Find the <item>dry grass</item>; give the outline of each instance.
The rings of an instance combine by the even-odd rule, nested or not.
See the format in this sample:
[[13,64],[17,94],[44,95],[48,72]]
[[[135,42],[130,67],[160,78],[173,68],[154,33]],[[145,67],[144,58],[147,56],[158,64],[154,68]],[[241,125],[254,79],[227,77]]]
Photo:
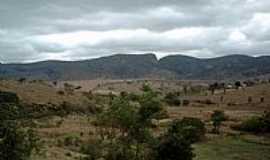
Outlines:
[[[220,92],[214,95],[191,95],[183,98],[191,100],[191,105],[184,107],[166,107],[169,113],[170,119],[177,119],[185,117],[194,117],[202,119],[210,130],[211,126],[209,121],[211,114],[214,110],[224,110],[229,119],[223,124],[221,129],[224,135],[240,135],[234,131],[229,127],[251,116],[260,115],[265,111],[270,109],[270,84],[262,84],[242,90],[233,90],[227,91],[226,95]],[[93,81],[67,82],[76,86],[81,85],[82,89],[70,95],[61,95],[57,92],[64,89],[61,88],[62,82],[56,87],[51,86],[49,82],[39,82],[29,83],[31,82],[20,83],[16,81],[0,81],[0,90],[9,91],[17,93],[22,101],[28,103],[39,103],[44,104],[48,103],[59,104],[65,101],[70,103],[79,105],[89,101],[89,99],[82,95],[81,91],[85,91],[92,90],[97,93],[103,91],[114,91],[116,94],[122,91],[133,92],[140,92],[140,88],[145,81]],[[86,142],[89,137],[96,136],[96,129],[91,123],[95,117],[89,117],[78,115],[71,115],[63,118],[60,126],[58,123],[62,119],[58,117],[49,117],[46,119],[37,120],[41,127],[36,128],[39,134],[45,142],[46,155],[32,158],[38,160],[48,159],[53,160],[68,160],[79,159],[80,154],[67,146],[59,145],[59,140],[62,141],[68,135],[75,135],[79,137],[80,141]],[[269,144],[265,145],[249,143],[242,139],[238,140],[229,138],[220,139],[220,137],[215,137],[202,144],[196,145],[196,152],[198,155],[198,159],[223,159],[231,160],[236,159],[245,159],[246,156],[263,160],[269,158],[266,155],[270,148]],[[164,93],[167,92],[182,90],[182,85],[188,82],[168,81],[147,81],[153,88]],[[198,103],[197,100],[211,100],[214,104],[210,105],[206,104]],[[248,103],[248,97],[253,97],[253,103]],[[264,97],[265,102],[260,103],[260,97]],[[201,83],[204,85],[207,83],[197,81],[194,85]],[[162,132],[162,129],[157,127],[156,132]],[[224,102],[220,101],[220,96],[224,96]],[[217,154],[221,156],[214,158]],[[230,156],[231,153],[236,156]],[[234,105],[228,105],[229,103]]]
[[85,102],[89,101],[86,97],[81,94],[82,93],[74,92],[73,94],[69,94],[65,93],[66,94],[62,95],[58,93],[59,89],[55,88],[48,82],[43,81],[39,82],[40,81],[34,82],[28,82],[20,83],[16,81],[0,81],[0,90],[4,91],[8,91],[17,93],[17,94],[22,101],[22,102],[32,104],[30,103],[43,104],[51,103],[54,104],[60,104],[64,102],[67,102],[75,105],[77,104],[79,105],[84,103]]

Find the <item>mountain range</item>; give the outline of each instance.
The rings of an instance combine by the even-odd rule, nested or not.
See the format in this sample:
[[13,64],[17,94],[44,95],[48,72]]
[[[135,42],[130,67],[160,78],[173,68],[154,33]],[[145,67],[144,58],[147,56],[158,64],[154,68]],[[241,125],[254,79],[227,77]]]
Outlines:
[[242,79],[260,76],[270,75],[270,56],[253,57],[244,55],[231,55],[222,57],[203,59],[180,55],[173,55],[164,57],[158,60],[154,54],[142,54],[138,55],[128,54],[117,54],[112,56],[80,61],[46,61],[24,64],[0,64],[0,78],[21,78],[51,80],[80,80],[103,79],[172,79],[213,80]]

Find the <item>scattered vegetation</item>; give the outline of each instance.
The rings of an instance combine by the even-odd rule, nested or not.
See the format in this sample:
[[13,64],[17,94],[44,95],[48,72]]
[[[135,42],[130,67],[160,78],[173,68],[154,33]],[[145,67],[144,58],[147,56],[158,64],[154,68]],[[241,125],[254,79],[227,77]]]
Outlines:
[[[148,160],[190,160],[194,156],[192,152],[191,144],[200,139],[199,134],[204,134],[204,124],[200,121],[196,119],[186,118],[179,123],[174,122],[165,134],[159,137],[155,137],[151,131],[152,123],[152,119],[156,119],[162,109],[161,103],[156,94],[151,89],[147,88],[139,99],[138,102],[138,106],[131,103],[126,96],[121,96],[114,99],[110,108],[99,115],[95,123],[99,129],[99,139],[94,141],[92,140],[82,149],[83,153],[89,155],[84,159],[98,159],[100,158],[113,160],[124,159],[139,160],[143,159]],[[199,131],[191,135],[188,134],[194,131]],[[94,146],[96,146],[94,150]]]
[[[270,115],[267,111],[261,116],[251,117],[245,121],[245,117],[250,115],[256,108],[256,114],[267,110],[268,100],[268,92],[264,89],[255,94],[249,91],[252,87],[237,91],[233,86],[226,94],[222,93],[222,83],[219,82],[214,95],[198,94],[196,92],[205,93],[198,90],[193,90],[193,86],[186,85],[189,94],[182,98],[182,82],[177,84],[179,88],[171,88],[169,82],[165,82],[165,87],[158,93],[149,86],[158,87],[155,83],[145,82],[142,88],[139,82],[133,83],[128,86],[137,85],[136,91],[124,90],[122,86],[118,88],[115,84],[112,92],[98,93],[95,88],[88,92],[82,92],[77,84],[72,85],[72,93],[63,89],[62,93],[52,86],[53,82],[48,83],[42,82],[55,90],[51,92],[61,100],[56,103],[26,103],[23,94],[19,92],[13,93],[11,89],[0,84],[4,91],[0,91],[0,160],[5,159],[9,156],[11,160],[44,159],[39,155],[40,143],[38,135],[43,139],[47,153],[44,158],[53,160],[57,159],[106,160],[187,160],[225,159],[236,159],[247,158],[244,150],[256,154],[256,150],[265,156],[251,155],[255,159],[267,159],[266,153],[269,148],[268,141],[250,142],[242,137],[251,136],[268,140],[267,135],[269,133]],[[212,129],[208,119],[213,125],[213,133],[221,133],[220,129],[223,124],[246,133],[238,135],[239,132],[233,131],[226,127],[223,131],[229,136],[208,134],[207,130]],[[38,85],[38,81],[34,84],[30,80],[22,84],[15,82],[20,87],[26,87],[30,84]],[[250,105],[246,104],[248,100],[248,96],[253,97],[255,102]],[[162,107],[167,104],[173,106],[190,106],[188,107]],[[259,151],[254,146],[265,149],[265,153]],[[29,88],[34,95],[38,92],[33,88]],[[224,122],[229,115],[231,121]],[[100,86],[103,90],[111,87]],[[73,100],[82,102],[84,103],[73,103]],[[204,86],[203,91],[207,92],[207,87]],[[239,137],[233,136],[236,132]],[[242,117],[237,113],[246,115]],[[226,116],[221,109],[226,111]],[[245,96],[241,95],[248,92]],[[213,112],[216,108],[220,109]],[[243,108],[244,113],[240,112]]]
[[270,112],[265,112],[262,116],[256,117],[252,117],[246,120],[239,125],[235,126],[232,127],[235,129],[236,129],[248,132],[257,133],[270,133]]

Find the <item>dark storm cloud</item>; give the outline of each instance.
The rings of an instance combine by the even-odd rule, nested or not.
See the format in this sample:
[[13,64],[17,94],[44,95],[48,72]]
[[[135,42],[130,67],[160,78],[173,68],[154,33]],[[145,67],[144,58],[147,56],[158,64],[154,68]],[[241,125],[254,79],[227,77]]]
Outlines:
[[213,57],[230,54],[243,54],[256,55],[269,54],[270,47],[269,43],[270,39],[270,1],[266,0],[190,0],[119,0],[115,1],[107,0],[22,0],[0,0],[0,61],[5,62],[23,62],[52,59],[75,60],[96,57],[118,53],[135,53],[154,52],[160,57],[168,54],[183,53],[189,55],[201,57]]

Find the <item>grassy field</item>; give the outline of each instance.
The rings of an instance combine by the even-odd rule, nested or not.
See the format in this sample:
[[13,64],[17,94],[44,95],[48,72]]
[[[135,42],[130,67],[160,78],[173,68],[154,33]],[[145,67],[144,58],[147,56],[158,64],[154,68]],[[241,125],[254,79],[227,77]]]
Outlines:
[[253,136],[251,137],[241,136],[239,136],[235,137],[216,137],[216,138],[206,142],[204,143],[194,145],[196,157],[195,160],[269,160],[270,158],[270,140],[269,138],[265,138]]

